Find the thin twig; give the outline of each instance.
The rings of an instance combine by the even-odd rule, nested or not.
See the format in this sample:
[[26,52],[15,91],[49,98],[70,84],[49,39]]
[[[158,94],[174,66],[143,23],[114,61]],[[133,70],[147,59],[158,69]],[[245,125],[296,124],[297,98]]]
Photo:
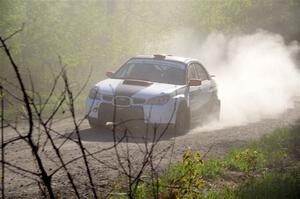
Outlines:
[[2,87],[2,83],[0,86],[0,90],[1,106],[1,170],[1,186],[2,194],[1,194],[3,199],[5,198],[5,169],[4,165],[5,167],[4,161],[5,163],[5,154],[4,135],[4,96]]
[[[21,28],[16,31],[7,37],[3,39],[3,42],[5,42],[10,39],[17,34],[23,31],[24,27],[25,27],[25,23],[22,23],[22,24]],[[5,46],[3,43],[1,47],[5,48]]]
[[79,132],[79,127],[76,121],[75,110],[74,105],[74,101],[73,94],[68,85],[69,85],[68,79],[65,70],[63,74],[63,79],[65,84],[65,88],[67,93],[69,105],[69,110],[71,114],[73,121],[74,127],[75,125],[75,130],[78,140],[79,147],[83,156],[84,163],[86,168],[86,170],[88,177],[92,190],[94,198],[96,199],[98,198],[93,180],[89,165],[86,154],[86,152],[82,143],[81,138]]

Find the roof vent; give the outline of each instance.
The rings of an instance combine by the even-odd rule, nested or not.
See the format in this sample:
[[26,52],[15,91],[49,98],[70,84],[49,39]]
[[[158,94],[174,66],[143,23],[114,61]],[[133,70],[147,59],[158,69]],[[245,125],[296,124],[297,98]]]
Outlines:
[[165,59],[166,57],[166,55],[162,54],[157,54],[153,55],[155,57],[153,58],[160,59]]

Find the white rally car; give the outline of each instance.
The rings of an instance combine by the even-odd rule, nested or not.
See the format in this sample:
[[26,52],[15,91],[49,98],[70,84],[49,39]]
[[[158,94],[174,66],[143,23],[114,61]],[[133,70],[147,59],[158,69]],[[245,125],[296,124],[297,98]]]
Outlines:
[[194,59],[165,55],[155,55],[151,56],[138,56],[130,59],[114,73],[109,71],[106,75],[110,78],[99,82],[92,88],[86,102],[86,107],[87,117],[91,127],[94,128],[112,123],[127,125],[149,124],[158,125],[165,125],[175,127],[175,131],[179,133],[184,132],[189,128],[190,121],[193,116],[198,116],[202,119],[213,116],[218,119],[220,111],[220,101],[217,95],[217,88],[215,82],[200,62]]

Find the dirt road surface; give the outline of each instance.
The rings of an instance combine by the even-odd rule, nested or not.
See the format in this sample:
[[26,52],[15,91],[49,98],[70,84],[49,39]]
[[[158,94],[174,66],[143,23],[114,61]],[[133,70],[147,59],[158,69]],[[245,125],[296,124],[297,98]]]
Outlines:
[[[170,162],[179,160],[186,149],[198,150],[203,154],[207,153],[206,158],[214,158],[221,157],[230,151],[233,146],[243,146],[247,141],[257,139],[277,128],[293,125],[300,117],[300,108],[288,109],[284,114],[282,114],[256,122],[243,125],[220,128],[222,127],[215,128],[211,126],[197,127],[184,135],[174,136],[170,133],[162,137],[155,147],[156,165],[161,169],[166,168]],[[95,130],[91,129],[85,120],[80,127],[80,135],[85,148],[94,155],[88,157],[89,163],[92,169],[93,178],[99,191],[103,191],[103,185],[115,180],[120,176],[121,170],[116,157],[116,152],[115,148],[108,150],[101,151],[114,145],[113,133],[109,130]],[[12,167],[6,167],[5,174],[5,192],[8,197],[39,197],[35,194],[38,192],[36,177]],[[62,156],[66,162],[81,155],[78,145],[75,142],[77,139],[76,135],[71,133],[73,130],[73,124],[71,119],[63,119],[56,122],[52,127],[61,134],[52,133],[56,145],[61,147]],[[31,151],[23,140],[9,145],[5,149],[5,159],[11,164],[34,172],[36,167],[31,155]],[[127,155],[124,151],[128,151],[135,169],[140,169],[141,164],[146,145],[151,146],[151,140],[145,144],[145,141],[139,133],[129,134],[129,138],[122,141],[117,148],[121,156]],[[41,143],[40,153],[49,173],[53,172],[59,166],[58,161],[49,143],[43,134],[39,139]],[[87,175],[81,158],[67,165],[75,179],[77,184],[82,190],[87,189]],[[65,175],[60,169],[53,177],[54,189],[62,195],[72,189],[68,186],[63,186],[69,183]],[[13,129],[5,128],[5,140],[9,140],[17,135]],[[20,125],[19,129],[26,131],[26,125]],[[70,136],[75,141],[72,141],[64,138]],[[83,191],[87,196],[91,191]],[[116,137],[122,137],[121,131]]]

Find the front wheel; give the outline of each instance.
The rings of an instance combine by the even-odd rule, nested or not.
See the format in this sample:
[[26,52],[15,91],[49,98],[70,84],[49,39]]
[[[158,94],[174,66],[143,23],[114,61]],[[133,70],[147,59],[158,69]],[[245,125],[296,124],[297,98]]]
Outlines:
[[190,126],[190,111],[188,107],[184,104],[180,104],[178,109],[177,112],[176,117],[175,130],[175,134],[178,135],[186,133],[189,130]]
[[104,128],[105,126],[104,122],[101,122],[94,119],[88,119],[89,124],[92,129],[95,129]]

